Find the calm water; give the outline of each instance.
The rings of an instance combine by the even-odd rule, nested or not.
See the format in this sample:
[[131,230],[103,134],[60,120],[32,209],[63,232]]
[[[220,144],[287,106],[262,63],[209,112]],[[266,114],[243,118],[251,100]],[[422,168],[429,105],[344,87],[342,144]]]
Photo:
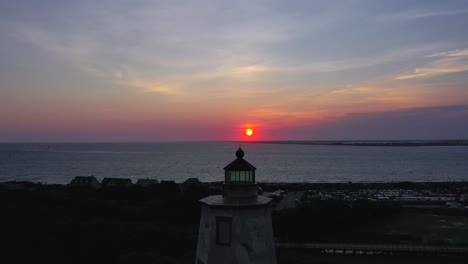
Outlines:
[[[239,143],[203,142],[182,143],[121,143],[33,144],[0,144],[0,181],[21,180],[52,183],[67,183],[76,175],[94,175],[99,179],[106,177],[127,177],[135,180],[139,178],[155,178],[161,180],[173,180],[181,182],[191,177],[197,177],[202,181],[223,181],[223,167],[235,159],[234,153],[238,147]],[[241,144],[246,153],[245,159],[257,167],[257,180],[268,182],[366,182],[375,181],[379,182],[396,181],[468,181],[468,146],[448,147],[378,147],[291,145],[279,144]]]

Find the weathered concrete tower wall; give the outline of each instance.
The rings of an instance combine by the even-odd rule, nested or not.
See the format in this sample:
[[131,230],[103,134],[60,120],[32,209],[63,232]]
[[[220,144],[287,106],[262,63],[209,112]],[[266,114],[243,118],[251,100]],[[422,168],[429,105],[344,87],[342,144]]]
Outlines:
[[[206,205],[202,205],[202,213],[200,222],[197,251],[197,264],[213,264],[217,263],[236,264],[255,264],[275,264],[276,262],[274,241],[272,229],[271,214],[270,204],[265,204],[254,207],[214,207]],[[230,245],[219,245],[217,242],[217,220],[220,217],[226,217],[225,219],[232,219],[231,230],[232,233]]]

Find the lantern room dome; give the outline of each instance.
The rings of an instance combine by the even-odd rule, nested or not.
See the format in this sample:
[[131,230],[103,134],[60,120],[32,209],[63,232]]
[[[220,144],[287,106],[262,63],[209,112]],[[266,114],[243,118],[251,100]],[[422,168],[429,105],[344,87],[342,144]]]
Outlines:
[[257,169],[254,166],[245,160],[243,159],[244,155],[244,151],[240,148],[235,152],[237,159],[232,162],[225,167],[224,168],[225,171],[254,171]]

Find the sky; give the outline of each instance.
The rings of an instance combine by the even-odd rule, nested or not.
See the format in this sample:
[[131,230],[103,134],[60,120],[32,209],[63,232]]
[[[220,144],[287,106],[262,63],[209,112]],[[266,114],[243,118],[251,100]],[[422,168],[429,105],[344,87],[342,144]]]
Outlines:
[[[237,140],[367,140],[430,139],[468,139],[468,6],[466,1],[357,0],[353,1],[241,1],[65,0],[17,0],[0,2],[0,142],[47,142]],[[252,128],[255,132],[250,138],[245,135],[245,128]]]

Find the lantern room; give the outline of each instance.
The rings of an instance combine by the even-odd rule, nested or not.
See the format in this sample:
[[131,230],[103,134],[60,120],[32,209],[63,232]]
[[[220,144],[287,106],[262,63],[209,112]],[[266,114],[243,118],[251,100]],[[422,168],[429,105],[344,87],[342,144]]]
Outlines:
[[225,174],[225,183],[230,184],[255,184],[255,172],[256,168],[247,161],[243,159],[244,155],[244,151],[240,148],[235,153],[237,159],[232,162],[224,168]]

